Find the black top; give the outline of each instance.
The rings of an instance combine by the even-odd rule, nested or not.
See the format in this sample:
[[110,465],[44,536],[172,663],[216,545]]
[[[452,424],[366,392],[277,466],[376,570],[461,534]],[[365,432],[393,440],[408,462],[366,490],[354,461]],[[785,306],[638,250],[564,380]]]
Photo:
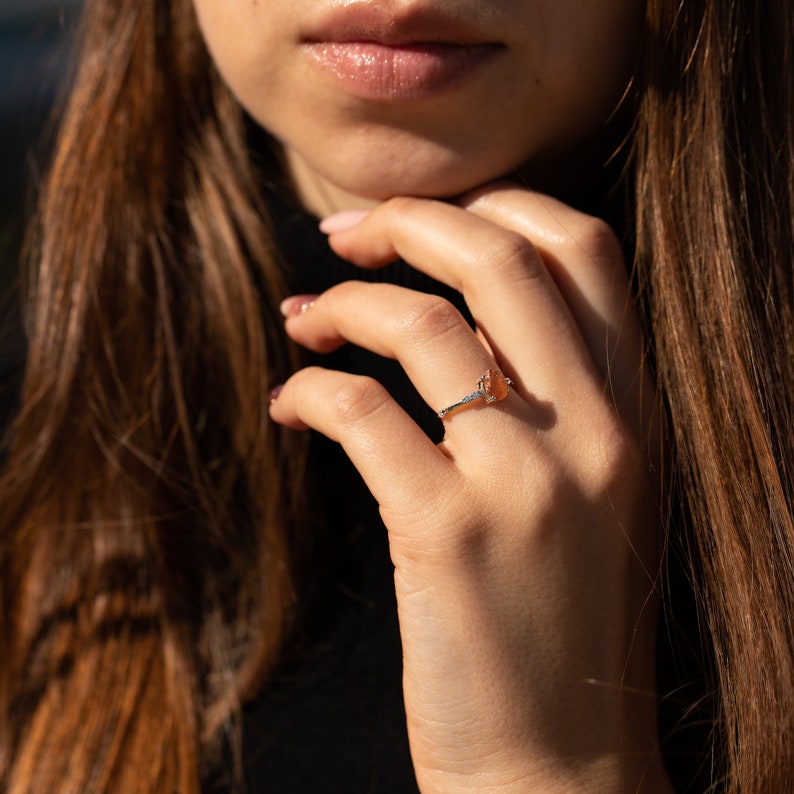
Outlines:
[[[244,725],[246,774],[250,791],[404,794],[418,792],[409,752],[401,685],[401,651],[392,570],[386,533],[376,503],[340,446],[316,434],[312,436],[311,465],[319,513],[327,520],[314,576],[311,615],[302,633],[304,640],[263,695],[246,709]],[[289,266],[294,294],[318,294],[345,280],[386,281],[444,295],[466,312],[460,295],[399,261],[379,270],[362,270],[336,257],[317,227],[317,220],[291,205],[274,201],[281,252]],[[323,366],[377,378],[435,441],[443,436],[441,422],[416,392],[399,365],[350,344],[330,355],[317,358]]]

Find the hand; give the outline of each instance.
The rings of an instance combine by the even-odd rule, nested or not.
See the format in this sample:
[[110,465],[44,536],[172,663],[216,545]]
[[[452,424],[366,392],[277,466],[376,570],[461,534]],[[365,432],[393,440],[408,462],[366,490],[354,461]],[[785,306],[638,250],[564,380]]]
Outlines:
[[657,458],[653,384],[643,365],[639,325],[633,311],[620,246],[606,225],[549,198],[503,184],[488,186],[454,204],[402,197],[385,202],[352,227],[342,216],[329,220],[330,243],[338,254],[363,267],[376,267],[398,257],[462,292],[478,328],[474,332],[455,309],[443,299],[387,284],[341,283],[319,297],[309,312],[297,313],[288,300],[286,330],[296,342],[325,353],[348,341],[399,361],[426,402],[437,410],[474,391],[480,374],[498,367],[514,381],[505,400],[486,405],[480,400],[445,417],[445,440],[435,446],[375,380],[307,367],[290,378],[270,410],[274,420],[296,428],[311,427],[340,442],[376,497],[389,535],[404,652],[404,691],[413,761],[421,791],[662,791],[668,785],[656,750],[653,658],[659,524],[656,481],[650,463]]

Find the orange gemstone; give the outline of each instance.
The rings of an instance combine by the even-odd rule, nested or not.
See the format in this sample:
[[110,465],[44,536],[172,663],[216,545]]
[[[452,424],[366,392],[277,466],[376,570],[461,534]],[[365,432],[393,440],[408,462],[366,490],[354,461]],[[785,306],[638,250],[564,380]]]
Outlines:
[[486,395],[486,399],[493,400],[501,400],[507,397],[509,390],[509,386],[506,378],[500,370],[493,370],[489,369],[483,377],[482,386],[482,392]]

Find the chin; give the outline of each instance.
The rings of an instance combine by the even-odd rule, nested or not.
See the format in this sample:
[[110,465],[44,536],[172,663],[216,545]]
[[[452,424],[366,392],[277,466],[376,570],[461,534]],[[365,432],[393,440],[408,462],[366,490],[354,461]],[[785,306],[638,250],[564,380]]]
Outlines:
[[365,201],[381,202],[400,196],[409,196],[434,199],[448,199],[461,194],[475,187],[480,183],[468,183],[408,180],[401,179],[373,182],[369,180],[337,185],[342,190]]
[[526,152],[517,146],[499,148],[478,139],[438,141],[390,129],[386,135],[380,130],[360,128],[350,135],[321,140],[281,140],[287,152],[288,164],[304,201],[316,211],[328,212],[330,208],[350,208],[384,201],[394,197],[407,196],[444,200],[455,197],[498,179],[515,175],[525,159]]
[[484,184],[514,172],[515,168],[492,168],[474,167],[470,164],[457,164],[452,167],[416,167],[379,168],[339,169],[326,175],[326,179],[344,192],[369,201],[382,201],[398,196],[445,199],[463,194]]

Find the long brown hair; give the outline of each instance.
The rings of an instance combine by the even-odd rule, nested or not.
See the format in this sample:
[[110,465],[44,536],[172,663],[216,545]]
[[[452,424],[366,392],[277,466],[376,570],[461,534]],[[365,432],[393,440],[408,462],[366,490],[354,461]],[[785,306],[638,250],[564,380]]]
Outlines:
[[268,378],[283,378],[288,366],[276,308],[283,289],[248,158],[243,115],[211,68],[188,3],[157,0],[94,1],[85,6],[80,65],[67,107],[33,239],[35,270],[29,292],[27,370],[0,493],[2,619],[2,784],[7,791],[197,791],[218,748],[212,739],[236,729],[228,720],[259,685],[276,658],[291,614],[293,551],[284,523],[298,510],[301,452],[267,421]]
[[794,517],[794,245],[791,238],[794,219],[794,11],[791,3],[650,0],[645,92],[638,122],[636,195],[639,275],[642,299],[654,341],[659,382],[669,410],[676,453],[677,494],[683,516],[678,548],[688,555],[713,667],[713,736],[712,777],[715,787],[737,792],[787,791],[794,777]]
[[[27,372],[0,489],[0,781],[7,790],[198,792],[218,755],[218,737],[233,731],[240,704],[263,686],[289,627],[300,542],[292,536],[301,488],[302,450],[265,420],[266,394],[291,365],[274,309],[284,289],[247,145],[242,113],[218,78],[201,42],[189,0],[87,0],[82,53],[33,237]],[[794,692],[790,614],[794,614],[792,446],[794,303],[792,279],[792,34],[794,13],[787,3],[721,0],[649,1],[646,63],[635,143],[638,284],[675,444],[681,538],[690,555],[715,666],[714,783],[736,792],[783,790],[794,775]],[[277,177],[278,151],[270,158]]]

